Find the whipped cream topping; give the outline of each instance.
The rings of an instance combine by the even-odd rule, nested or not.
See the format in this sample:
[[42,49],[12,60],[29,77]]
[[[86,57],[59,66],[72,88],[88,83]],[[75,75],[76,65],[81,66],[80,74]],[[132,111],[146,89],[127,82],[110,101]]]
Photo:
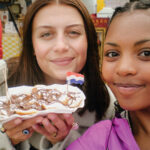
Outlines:
[[28,87],[26,86],[14,87],[14,88],[10,90],[10,97],[9,101],[5,96],[5,100],[0,101],[0,117],[5,118],[0,120],[3,120],[18,113],[19,115],[18,111],[23,112],[22,115],[30,115],[27,113],[28,114],[24,113],[33,110],[37,110],[33,112],[35,113],[36,111],[39,112],[46,110],[50,110],[45,112],[67,113],[74,112],[77,108],[85,106],[84,105],[85,96],[84,94],[79,88],[71,86],[72,85],[63,85],[56,84],[49,86],[41,85],[37,85],[33,87],[29,87],[30,91],[29,89],[25,92]]

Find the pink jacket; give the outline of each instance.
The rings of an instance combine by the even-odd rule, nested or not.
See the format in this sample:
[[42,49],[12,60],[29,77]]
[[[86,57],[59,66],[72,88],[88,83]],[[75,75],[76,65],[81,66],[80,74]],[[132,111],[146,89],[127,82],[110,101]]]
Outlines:
[[85,133],[70,145],[67,149],[68,150],[140,150],[133,136],[127,120],[122,118],[114,118],[112,121],[110,120],[101,121],[98,123],[89,128]]

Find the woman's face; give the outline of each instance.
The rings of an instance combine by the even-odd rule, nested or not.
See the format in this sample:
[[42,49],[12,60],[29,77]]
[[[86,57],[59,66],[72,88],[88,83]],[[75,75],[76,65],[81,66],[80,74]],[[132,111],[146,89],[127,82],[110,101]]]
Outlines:
[[146,11],[135,11],[131,13],[125,13],[117,16],[112,22],[108,31],[104,45],[104,56],[102,70],[102,74],[104,79],[115,95],[120,104],[122,108],[129,110],[142,110],[147,108],[150,109],[150,14]]
[[39,10],[35,17],[33,21],[32,30],[32,40],[36,58],[39,65],[45,76],[45,79],[47,84],[58,83],[65,83],[66,78],[66,74],[68,71],[75,72],[80,72],[81,70],[84,66],[86,62],[87,54],[87,39],[83,20],[80,14],[75,8],[65,5],[58,5],[54,4],[52,5],[48,5]]

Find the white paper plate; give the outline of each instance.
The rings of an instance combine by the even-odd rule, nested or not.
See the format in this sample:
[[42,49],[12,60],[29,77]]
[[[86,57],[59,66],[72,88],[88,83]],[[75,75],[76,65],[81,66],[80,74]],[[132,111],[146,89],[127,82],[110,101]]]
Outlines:
[[[10,116],[6,115],[8,114],[2,115],[1,116],[1,111],[4,111],[1,108],[3,101],[7,101],[7,97],[0,97],[0,123],[4,123],[9,121],[15,118],[20,117],[24,119],[26,119],[34,117],[38,115],[44,115],[50,113],[70,113],[74,112],[79,108],[83,107],[84,106],[85,96],[83,92],[78,88],[77,87],[65,84],[66,85],[54,84],[49,86],[41,85],[37,85],[33,87],[29,86],[20,86],[11,88],[10,87],[8,91],[10,96],[13,95],[26,94],[30,94],[32,90],[32,88],[36,87],[38,88],[55,89],[60,90],[58,91],[65,92],[66,94],[67,88],[69,92],[73,92],[77,93],[78,99],[71,104],[75,106],[77,107],[70,107],[64,105],[60,103],[53,103],[49,105],[46,105],[44,106],[48,108],[45,110],[38,111],[36,110],[32,110],[35,111],[37,112],[36,113],[28,115],[22,115],[14,114]],[[62,101],[66,99],[67,95],[63,94],[63,96],[61,98]],[[76,104],[80,104],[78,105],[76,106]]]

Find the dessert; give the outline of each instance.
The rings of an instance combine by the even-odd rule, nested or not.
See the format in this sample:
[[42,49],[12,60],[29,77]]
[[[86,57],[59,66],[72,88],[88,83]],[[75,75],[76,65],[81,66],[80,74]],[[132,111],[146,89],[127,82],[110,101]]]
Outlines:
[[57,113],[71,113],[75,111],[79,108],[84,106],[85,95],[83,93],[79,88],[69,85],[63,85],[55,84],[53,85],[48,86],[42,85],[37,85],[33,87],[27,86],[23,86],[11,88],[9,90],[10,99],[7,99],[7,97],[0,97],[0,121],[5,121],[5,122],[19,116],[19,117],[28,118],[32,117],[39,114],[42,115],[52,112]]

